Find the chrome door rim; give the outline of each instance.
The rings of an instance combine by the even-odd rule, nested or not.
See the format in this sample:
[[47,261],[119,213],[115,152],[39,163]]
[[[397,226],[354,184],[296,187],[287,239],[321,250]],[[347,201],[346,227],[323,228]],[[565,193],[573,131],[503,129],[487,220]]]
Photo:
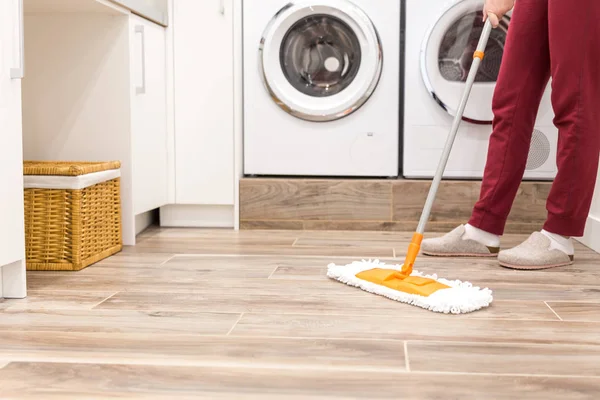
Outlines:
[[[266,89],[270,96],[279,107],[291,115],[300,119],[313,122],[325,122],[334,121],[345,117],[353,113],[364,105],[370,98],[376,89],[381,77],[383,66],[383,53],[381,41],[375,26],[366,13],[354,4],[346,0],[323,0],[318,2],[312,1],[307,1],[299,3],[290,2],[277,12],[264,30],[259,47],[259,54],[260,74]],[[330,112],[309,111],[303,110],[295,104],[291,96],[286,96],[282,90],[277,90],[270,78],[266,67],[265,52],[269,42],[269,38],[273,36],[275,26],[286,12],[292,15],[316,7],[321,7],[327,9],[331,15],[344,15],[347,21],[351,21],[360,28],[362,34],[370,41],[375,42],[376,52],[375,65],[373,69],[373,74],[369,79],[369,83],[357,98],[354,98],[343,107],[339,104]],[[288,83],[289,89],[297,90]],[[352,82],[349,87],[353,87],[356,83]],[[346,10],[351,10],[351,16]],[[358,68],[362,70],[364,66],[362,65]],[[334,95],[330,98],[334,98],[340,95]],[[371,56],[369,62],[374,61]],[[311,96],[303,95],[309,98]]]
[[[450,115],[450,116],[455,117],[456,113],[447,103],[443,101],[437,93],[429,77],[427,69],[427,52],[430,40],[439,23],[443,18],[447,14],[454,8],[463,4],[460,4],[468,0],[455,0],[442,11],[428,30],[421,45],[420,54],[420,69],[422,78],[425,86],[430,95],[436,103]],[[492,124],[493,120],[471,118],[463,116],[462,120],[469,123],[487,125]],[[510,15],[505,15],[501,21],[501,25],[498,29],[508,30],[508,26],[510,22]]]

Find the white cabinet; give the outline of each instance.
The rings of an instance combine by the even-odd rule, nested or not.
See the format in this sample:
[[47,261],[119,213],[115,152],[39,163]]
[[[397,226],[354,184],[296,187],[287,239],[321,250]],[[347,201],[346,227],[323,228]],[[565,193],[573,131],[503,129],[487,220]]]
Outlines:
[[175,199],[177,204],[220,206],[234,206],[234,78],[233,4],[232,0],[175,0],[174,5],[174,73],[175,138]]
[[132,14],[128,11],[87,0],[76,3],[88,7],[80,12],[71,12],[72,2],[58,1],[52,2],[33,2],[25,0],[26,53],[27,75],[23,81],[24,153],[26,159],[41,160],[121,160],[121,187],[124,245],[133,245],[137,234],[149,220],[141,215],[168,203],[166,33],[164,27]]
[[167,123],[166,112],[167,108],[166,99],[166,41],[164,28],[139,17],[131,15],[130,20],[131,46],[131,117],[132,152],[133,207],[134,214],[140,214],[167,204]]
[[25,251],[22,147],[21,86],[21,79],[24,69],[22,52],[23,29],[21,4],[19,0],[5,0],[0,2],[0,167],[0,297],[22,298],[26,295],[25,274]]

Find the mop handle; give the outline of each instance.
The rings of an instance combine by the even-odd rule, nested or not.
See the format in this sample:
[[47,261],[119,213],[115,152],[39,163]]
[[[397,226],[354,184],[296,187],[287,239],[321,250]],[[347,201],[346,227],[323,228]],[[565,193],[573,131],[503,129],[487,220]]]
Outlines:
[[480,65],[483,59],[488,40],[492,29],[492,25],[489,17],[485,23],[477,48],[473,56],[473,62],[466,81],[465,89],[460,102],[459,107],[455,115],[451,131],[447,139],[439,164],[429,191],[417,229],[418,234],[423,235],[433,206],[434,201],[452,149],[470,94],[473,85]]
[[473,62],[466,81],[465,89],[460,102],[459,107],[455,115],[451,131],[448,137],[436,172],[425,203],[416,232],[414,234],[408,249],[400,276],[409,276],[412,272],[415,261],[419,253],[425,230],[441,180],[463,116],[479,67],[483,59],[488,40],[491,33],[492,27],[489,17],[485,23],[477,48],[473,55]]

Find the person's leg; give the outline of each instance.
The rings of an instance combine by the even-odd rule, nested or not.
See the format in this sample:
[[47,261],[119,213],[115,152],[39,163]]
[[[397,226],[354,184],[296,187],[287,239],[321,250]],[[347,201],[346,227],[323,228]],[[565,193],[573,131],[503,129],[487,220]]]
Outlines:
[[494,113],[493,130],[490,140],[488,155],[480,196],[469,222],[466,226],[461,226],[441,238],[423,240],[422,247],[424,254],[436,256],[474,256],[481,257],[496,256],[499,251],[499,237],[503,232],[505,223],[525,170],[532,134],[542,96],[547,86],[550,74],[550,58],[548,40],[548,0],[518,0],[516,4],[510,25],[492,105]]
[[548,31],[548,0],[518,0],[515,6],[509,27],[506,45],[492,104],[494,113],[493,132],[490,138],[488,156],[481,188],[480,197],[474,208],[469,225],[496,235],[503,235],[505,225],[525,170],[533,131],[540,103],[550,77],[550,57]]
[[581,0],[577,2],[549,1],[549,29],[552,77],[552,100],[555,113],[555,124],[559,130],[558,155],[557,160],[558,172],[547,201],[548,218],[544,227],[546,231],[567,237],[583,235],[593,195],[598,168],[600,148],[600,30],[597,19],[600,14],[600,0]]
[[582,0],[577,2],[557,1],[549,1],[549,33],[552,79],[552,100],[555,113],[555,123],[559,130],[558,154],[557,158],[558,172],[547,201],[548,218],[542,232],[534,232],[527,241],[516,248],[499,253],[498,259],[501,265],[519,269],[536,269],[563,266],[573,262],[574,252],[570,236],[579,236],[583,234],[591,203],[598,169],[600,150],[600,116],[598,112],[600,103],[600,29],[596,19],[600,12],[600,2],[596,0]]

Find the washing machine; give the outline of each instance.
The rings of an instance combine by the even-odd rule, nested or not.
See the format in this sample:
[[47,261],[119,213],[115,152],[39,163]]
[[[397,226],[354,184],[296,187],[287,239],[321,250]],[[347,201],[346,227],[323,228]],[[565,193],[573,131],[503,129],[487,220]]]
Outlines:
[[[483,0],[406,0],[406,53],[405,78],[403,175],[407,178],[429,178],[433,177],[454,118],[472,61],[472,56],[483,28],[482,15]],[[446,168],[445,177],[461,179],[481,179],[485,167],[489,140],[492,130],[493,113],[491,104],[511,17],[510,13],[503,18],[500,26],[492,31],[486,50],[486,56],[481,65],[474,85]],[[553,123],[554,115],[550,99],[550,83],[541,102],[534,130],[524,179],[539,180],[552,180],[557,173],[556,156],[558,132]]]
[[244,174],[250,175],[392,177],[399,175],[400,131],[399,111],[400,85],[399,73],[400,25],[400,2],[396,0],[316,0],[293,2],[286,0],[243,0]]

